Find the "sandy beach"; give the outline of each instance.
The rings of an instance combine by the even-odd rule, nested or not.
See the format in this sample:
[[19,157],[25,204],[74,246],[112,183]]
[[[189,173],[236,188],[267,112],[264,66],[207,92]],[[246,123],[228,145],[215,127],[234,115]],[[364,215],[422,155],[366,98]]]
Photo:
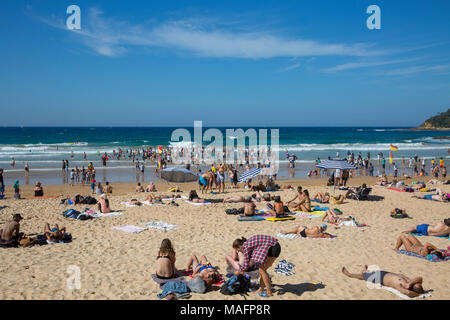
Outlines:
[[[146,206],[129,208],[120,203],[134,197],[142,201],[146,194],[134,192],[135,183],[114,183],[113,195],[109,196],[112,210],[122,211],[123,215],[83,221],[65,218],[60,213],[70,207],[58,205],[63,197],[78,194],[87,195],[91,192],[89,186],[44,186],[45,195],[59,195],[59,198],[14,200],[11,188],[7,188],[6,199],[0,201],[0,227],[15,213],[19,213],[25,218],[21,222],[21,231],[27,234],[42,234],[45,222],[66,227],[73,237],[72,243],[16,248],[0,249],[2,280],[0,284],[0,299],[156,299],[162,289],[149,277],[155,270],[157,252],[163,238],[170,238],[174,245],[177,257],[176,267],[181,270],[185,267],[191,253],[204,254],[222,274],[226,273],[225,254],[230,254],[233,240],[243,236],[247,238],[256,234],[276,235],[279,231],[301,225],[310,226],[321,225],[320,219],[296,218],[296,220],[277,222],[238,222],[235,216],[225,214],[225,208],[240,208],[242,204],[214,203],[197,207],[178,199],[179,206]],[[328,224],[328,232],[338,236],[334,240],[278,238],[282,248],[279,260],[284,259],[295,264],[294,275],[288,276],[275,273],[272,266],[269,270],[275,289],[273,299],[366,299],[375,300],[382,299],[395,300],[401,298],[385,290],[368,289],[365,282],[345,277],[340,270],[345,266],[352,273],[360,272],[365,264],[378,266],[383,270],[400,273],[410,277],[422,276],[424,288],[433,290],[427,299],[448,299],[450,295],[448,272],[448,262],[433,262],[396,253],[393,249],[397,238],[403,230],[411,226],[426,223],[433,224],[448,217],[449,204],[411,198],[413,194],[388,190],[383,187],[373,186],[372,194],[383,198],[378,201],[366,201],[346,200],[344,204],[333,206],[370,227],[338,227]],[[152,221],[162,221],[179,226],[177,230],[163,231],[149,229],[140,233],[132,234],[112,229],[113,226],[136,225]],[[313,195],[318,191],[333,193],[332,188],[325,186],[325,179],[282,181],[282,185],[302,186]],[[72,290],[67,287],[68,267],[75,265],[81,270],[81,288]],[[230,296],[221,295],[217,287],[213,291],[202,294],[193,293],[191,299],[243,299],[240,295]],[[429,242],[442,249],[450,245],[449,240],[435,237],[419,237],[422,243]],[[206,195],[206,199],[220,199],[236,194],[251,194],[243,189],[227,189],[225,194]],[[393,208],[404,208],[413,219],[394,219],[389,216]],[[349,186],[357,186],[363,183],[374,185],[375,178],[357,177],[350,180]],[[294,196],[293,189],[274,192],[286,202]],[[157,183],[158,194],[167,194],[169,183]],[[198,184],[179,184],[184,196]],[[22,198],[32,196],[32,186],[21,187]],[[90,205],[75,205],[76,210],[82,211]],[[264,299],[251,292],[247,299]],[[450,185],[443,185],[442,189],[450,193]],[[257,208],[265,208],[265,202],[261,202]],[[345,191],[337,191],[333,194],[340,194]]]

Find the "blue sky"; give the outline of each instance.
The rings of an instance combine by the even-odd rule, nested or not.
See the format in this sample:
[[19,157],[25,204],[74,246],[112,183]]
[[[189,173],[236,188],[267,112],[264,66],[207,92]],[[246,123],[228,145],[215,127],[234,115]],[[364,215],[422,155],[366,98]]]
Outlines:
[[[445,0],[425,1],[381,1],[377,0],[315,1],[146,1],[37,1],[7,0],[0,3],[0,38],[3,46],[0,52],[0,125],[7,126],[179,126],[192,125],[194,120],[203,120],[204,126],[416,126],[424,119],[450,107],[450,2]],[[73,3],[81,7],[81,31],[71,31],[66,28],[67,7]],[[381,30],[368,30],[366,8],[374,3],[381,8]]]

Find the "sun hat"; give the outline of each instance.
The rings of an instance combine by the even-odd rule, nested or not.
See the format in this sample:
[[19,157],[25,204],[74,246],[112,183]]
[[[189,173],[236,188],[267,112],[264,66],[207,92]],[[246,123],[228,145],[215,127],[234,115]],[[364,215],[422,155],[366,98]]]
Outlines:
[[107,199],[107,196],[104,192],[100,197],[100,198],[105,199]]

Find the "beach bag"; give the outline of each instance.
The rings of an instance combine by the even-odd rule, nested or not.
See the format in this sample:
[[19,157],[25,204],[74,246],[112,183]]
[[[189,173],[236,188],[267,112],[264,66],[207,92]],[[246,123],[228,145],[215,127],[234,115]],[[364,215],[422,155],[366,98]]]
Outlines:
[[248,292],[250,287],[250,279],[245,276],[241,275],[233,275],[231,278],[226,281],[225,281],[220,290],[221,294],[227,295],[242,294]]
[[234,208],[230,209],[227,209],[225,210],[226,214],[231,215],[237,215],[238,213],[238,209]]
[[63,216],[69,218],[73,218],[77,219],[80,214],[80,212],[73,209],[69,209],[62,212]]
[[80,203],[85,204],[97,204],[97,200],[94,198],[90,196],[88,196],[84,198]]
[[402,213],[404,212],[400,209],[396,208],[391,212],[391,217],[394,218],[406,218],[409,216],[405,213]]

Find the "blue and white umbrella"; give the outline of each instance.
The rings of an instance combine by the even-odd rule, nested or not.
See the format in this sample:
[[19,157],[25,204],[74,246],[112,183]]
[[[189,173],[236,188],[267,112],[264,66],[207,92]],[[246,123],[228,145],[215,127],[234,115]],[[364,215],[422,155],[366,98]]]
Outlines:
[[261,169],[259,168],[253,168],[255,169],[251,169],[242,174],[240,178],[239,177],[239,182],[244,182],[252,178],[261,174]]
[[318,165],[316,165],[317,168],[326,169],[334,169],[349,170],[353,170],[358,168],[354,165],[345,160],[323,160],[325,161],[321,161]]

